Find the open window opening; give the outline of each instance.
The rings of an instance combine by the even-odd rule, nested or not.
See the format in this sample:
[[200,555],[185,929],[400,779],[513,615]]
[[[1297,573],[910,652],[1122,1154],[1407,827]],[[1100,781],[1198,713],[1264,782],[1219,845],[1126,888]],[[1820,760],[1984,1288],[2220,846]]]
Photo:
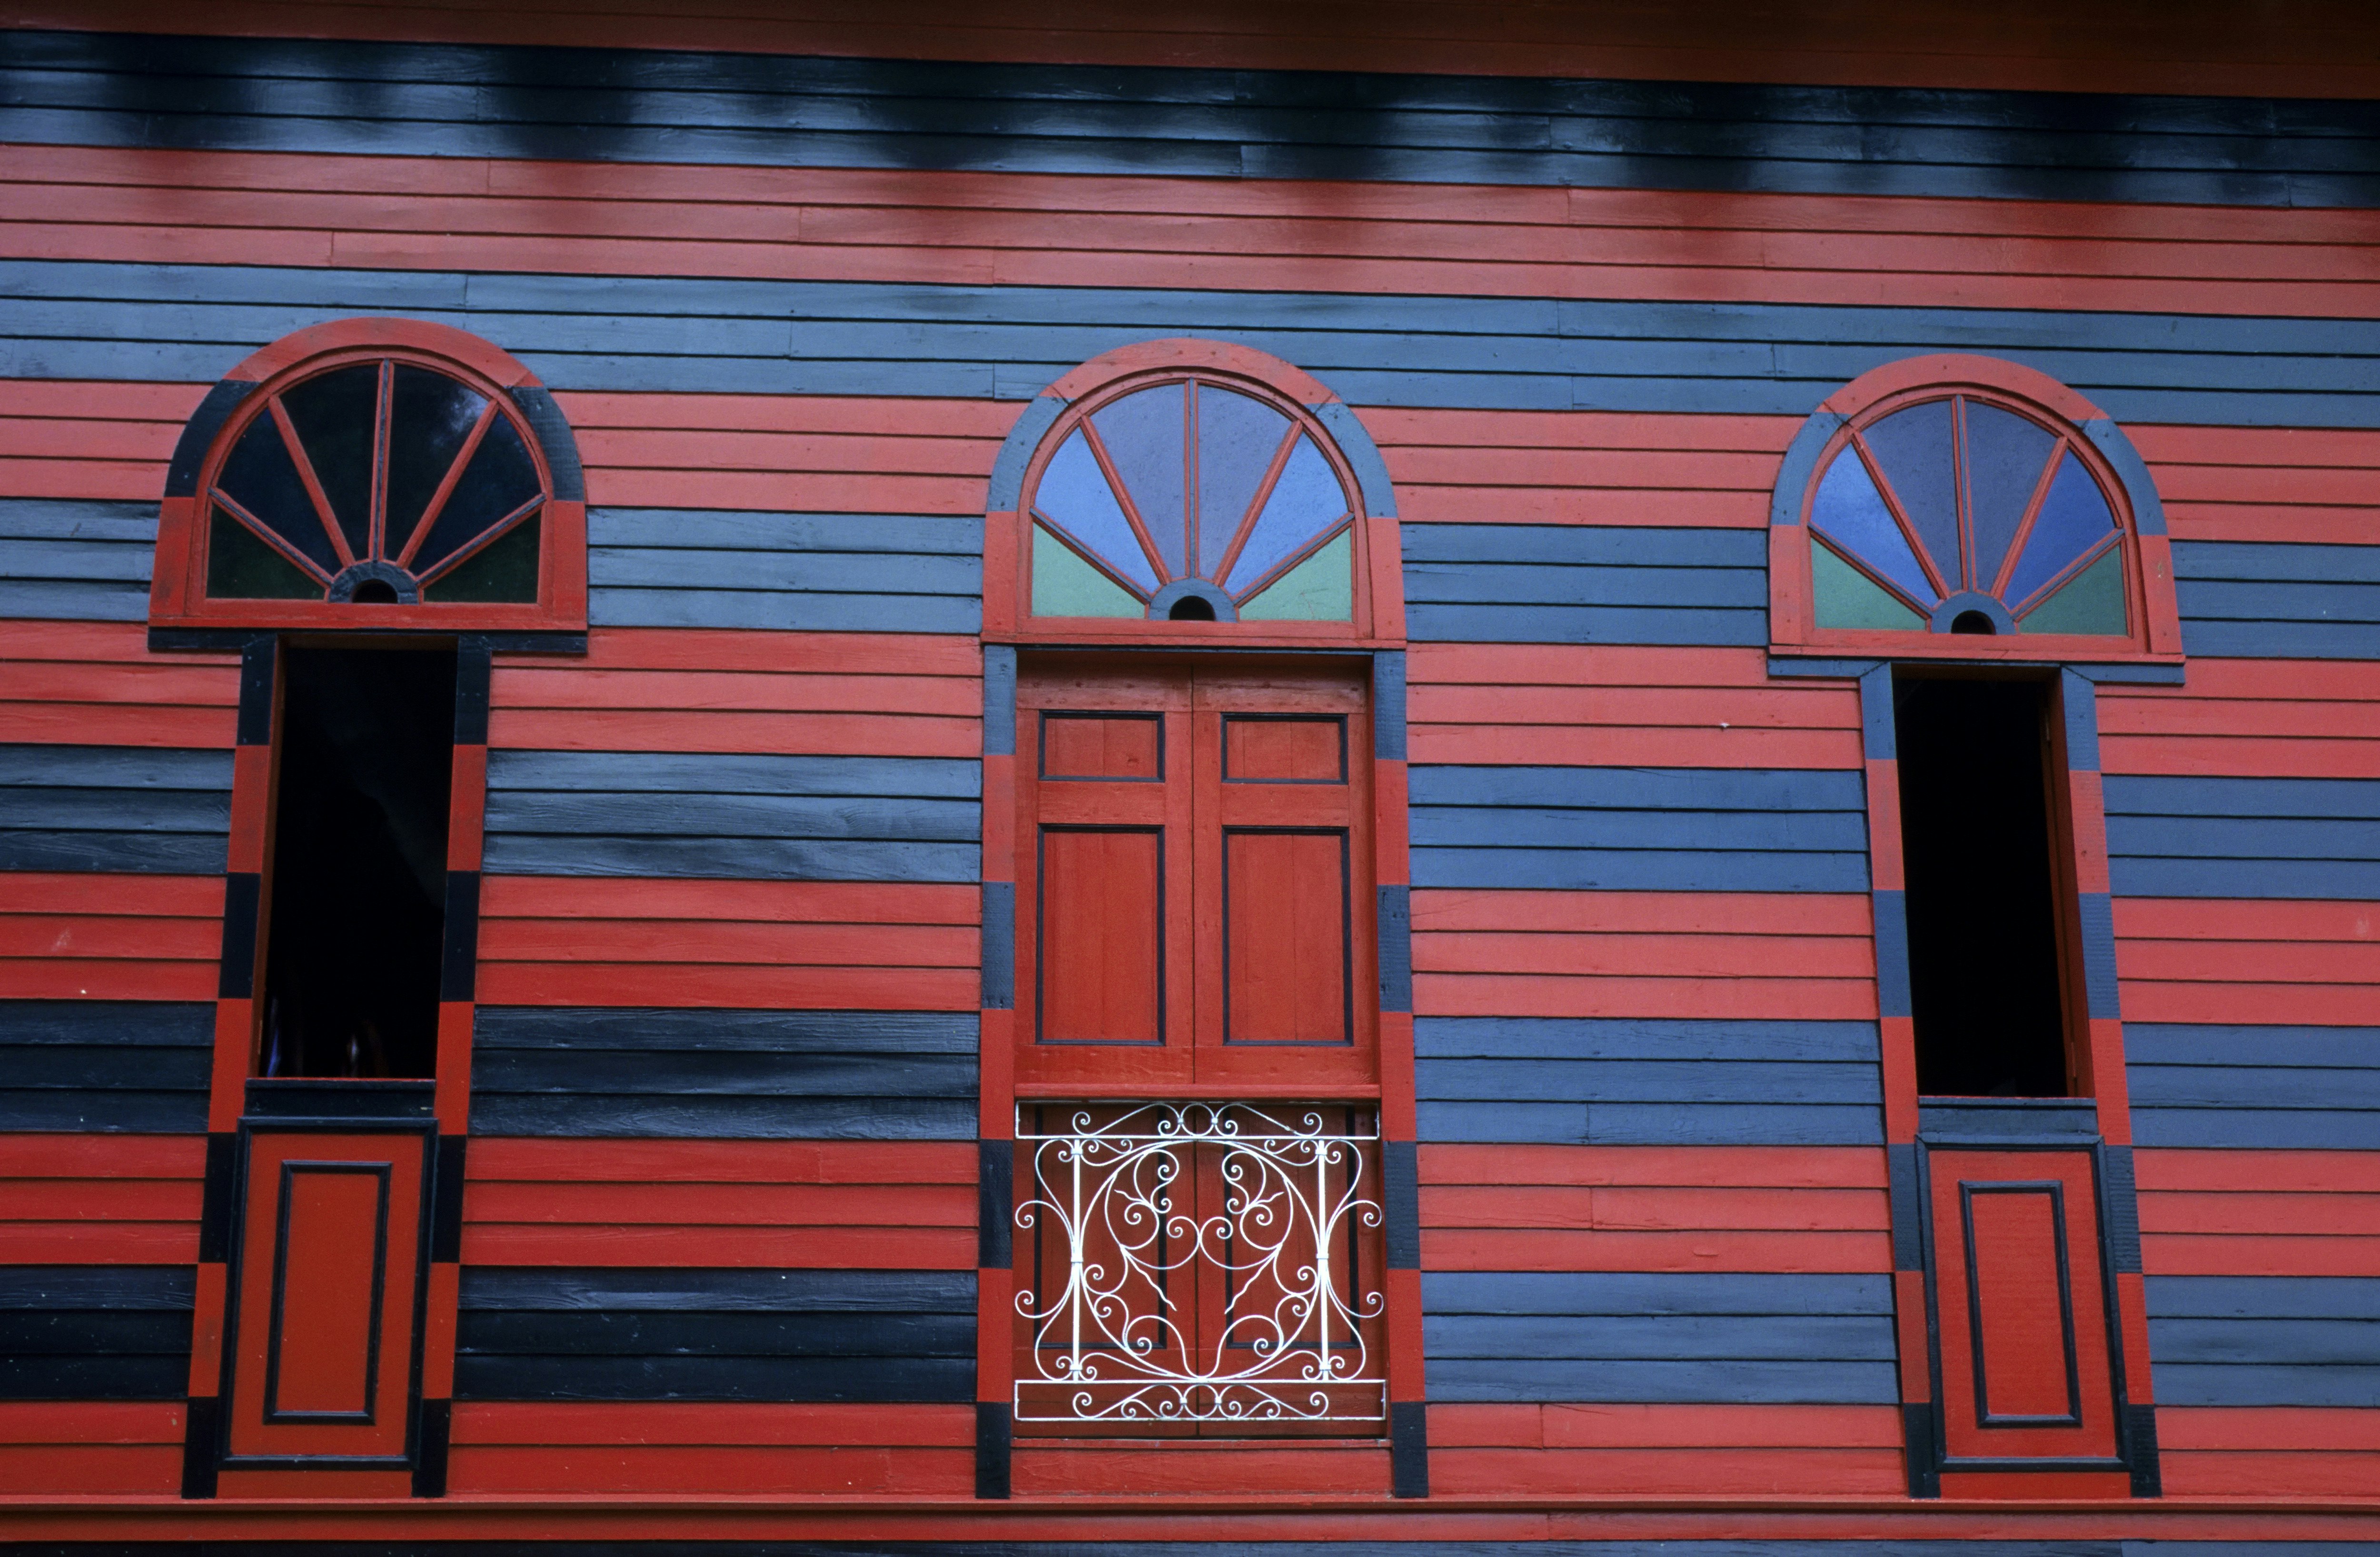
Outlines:
[[428,1078],[434,1074],[457,659],[453,647],[406,649],[285,647],[262,1036],[258,1070],[266,1077]]
[[2063,813],[2049,742],[2050,688],[2041,681],[1897,677],[1894,691],[1910,965],[1919,1091],[1933,1095],[2050,1097],[2073,1093],[2065,968],[2068,903],[2058,862],[2056,818]]

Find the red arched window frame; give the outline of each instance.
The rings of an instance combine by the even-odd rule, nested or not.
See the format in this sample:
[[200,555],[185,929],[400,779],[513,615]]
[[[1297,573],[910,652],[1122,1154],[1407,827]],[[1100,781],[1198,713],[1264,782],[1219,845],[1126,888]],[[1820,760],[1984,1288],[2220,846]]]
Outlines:
[[[1404,633],[1397,523],[1386,472],[1368,436],[1339,396],[1305,372],[1259,351],[1223,343],[1177,338],[1137,344],[1093,358],[1061,378],[1027,406],[992,478],[985,537],[984,640],[992,643],[1150,645],[1320,647],[1402,647]],[[1354,514],[1351,616],[1345,621],[1188,621],[1033,615],[1032,501],[1050,465],[1075,428],[1103,408],[1131,394],[1172,382],[1206,382],[1262,401],[1305,431],[1349,495]]]
[[[1804,425],[1786,453],[1773,495],[1770,526],[1770,646],[1772,653],[1973,661],[2061,661],[2180,663],[2182,653],[2170,551],[2161,504],[2145,464],[2111,417],[2072,389],[2022,365],[1983,356],[1942,355],[1908,359],[1871,370],[1829,397]],[[1867,430],[1904,409],[1955,398],[2022,417],[2049,437],[2057,452],[2030,497],[2000,576],[2010,572],[2062,460],[2086,473],[2112,512],[2127,621],[2122,634],[2011,631],[2006,608],[1990,589],[1945,576],[1934,620],[1912,628],[1821,626],[1815,608],[1812,512],[1822,483],[1842,458],[1868,459],[1862,444]],[[1993,634],[1949,630],[1949,623],[1969,608],[2000,619]],[[1893,520],[1920,552],[1916,526],[1899,496],[1885,495]],[[1964,462],[1968,444],[1961,416],[1955,459]],[[1887,581],[1863,562],[1852,563],[1876,585]],[[1965,465],[1955,466],[1959,492],[1968,491]],[[1969,522],[1963,495],[1959,509],[1962,528]]]
[[[571,431],[542,382],[509,354],[479,337],[443,325],[405,319],[353,319],[315,326],[283,338],[247,358],[213,388],[186,426],[170,466],[162,508],[149,622],[155,628],[585,631],[587,618],[586,505],[582,473]],[[373,363],[421,369],[458,382],[487,402],[480,425],[508,424],[532,466],[535,495],[511,514],[458,549],[467,558],[518,525],[538,525],[534,597],[516,600],[439,600],[434,581],[421,598],[399,560],[419,546],[431,526],[384,526],[380,520],[390,479],[389,370],[384,370],[373,414],[371,468],[364,478],[375,517],[362,547],[326,516],[321,522],[334,562],[299,570],[331,577],[320,598],[262,598],[208,594],[216,492],[226,461],[259,418],[273,418],[295,443],[284,396],[329,372]],[[434,518],[488,432],[474,432],[430,498],[424,518]],[[317,512],[330,513],[322,480],[308,463],[300,475]],[[376,579],[384,586],[358,600],[344,597]],[[375,603],[373,593],[398,597]]]

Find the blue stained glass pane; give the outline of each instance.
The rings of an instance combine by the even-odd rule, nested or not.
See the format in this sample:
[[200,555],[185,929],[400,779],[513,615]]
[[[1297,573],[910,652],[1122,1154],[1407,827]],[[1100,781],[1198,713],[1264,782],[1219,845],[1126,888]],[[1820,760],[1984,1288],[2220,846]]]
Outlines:
[[2105,538],[2116,523],[2106,499],[2088,469],[2070,452],[2064,454],[2002,599],[2014,608]]
[[1337,476],[1308,437],[1301,436],[1232,571],[1226,590],[1236,595],[1257,582],[1274,566],[1345,516],[1351,509]]
[[1852,555],[1928,608],[1939,600],[1855,451],[1847,447],[1836,457],[1820,481],[1811,512],[1811,523]]
[[1198,386],[1199,575],[1211,579],[1245,516],[1257,489],[1290,426],[1289,418],[1257,400],[1208,384]]
[[1122,575],[1153,593],[1159,582],[1122,509],[1079,428],[1069,434],[1042,474],[1034,502],[1036,511],[1070,535]]
[[1954,588],[1959,587],[1960,573],[1954,464],[1951,442],[1951,402],[1946,399],[1914,405],[1890,415],[1861,432],[1938,573]]
[[1993,406],[1970,401],[1965,404],[1966,463],[1970,513],[1974,546],[1974,588],[1989,593],[2006,559],[2007,552],[2056,441],[2054,435],[2028,419]]
[[1184,574],[1184,384],[1172,383],[1132,393],[1094,414],[1090,418],[1121,479],[1165,562],[1171,578]]

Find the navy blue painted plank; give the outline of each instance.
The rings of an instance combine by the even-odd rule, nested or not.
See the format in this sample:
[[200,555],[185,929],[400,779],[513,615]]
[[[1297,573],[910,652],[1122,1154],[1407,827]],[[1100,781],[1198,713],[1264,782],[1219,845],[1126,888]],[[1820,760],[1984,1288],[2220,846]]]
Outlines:
[[961,1314],[681,1312],[470,1311],[463,1322],[458,1346],[465,1352],[484,1356],[603,1357],[962,1357],[974,1350],[974,1314]]
[[153,537],[147,542],[84,539],[0,538],[0,562],[11,578],[42,580],[88,580],[147,584],[150,574],[149,557],[153,554]]
[[925,1054],[974,1056],[978,1045],[976,1013],[712,1009],[589,1008],[481,1006],[474,1013],[475,1047],[481,1049],[650,1050],[759,1051],[774,1054],[823,1053]]
[[2236,778],[2110,775],[2104,782],[2105,803],[2111,821],[2118,816],[2312,817],[2380,820],[2380,779]]
[[2135,1063],[2128,1067],[2131,1098],[2136,1105],[2170,1108],[2309,1109],[2338,1112],[2369,1111],[2374,1131],[2380,1131],[2380,1054],[2367,1050],[2360,1066],[2346,1059],[2328,1068],[2284,1068],[2244,1063],[2235,1066],[2180,1066]]
[[1881,1317],[1695,1316],[1692,1317],[1434,1315],[1425,1318],[1425,1352],[1433,1364],[1442,1358],[1655,1359],[1670,1360],[1720,1359],[1891,1360],[1896,1351],[1892,1325]]
[[591,1095],[518,1094],[474,1090],[471,1132],[483,1136],[783,1140],[960,1141],[975,1139],[978,1109],[970,1098],[923,1099],[888,1096],[818,1099],[797,1096],[770,1098],[692,1097],[652,1094]]
[[48,744],[0,744],[0,803],[14,787],[61,787],[169,791],[181,791],[229,792],[233,761],[230,751]]
[[1654,1273],[1425,1272],[1422,1277],[1424,1310],[1430,1314],[1533,1315],[1852,1315],[1889,1318],[1893,1312],[1891,1276],[1884,1273]]
[[2268,1365],[2207,1365],[2157,1360],[2154,1367],[2158,1403],[2171,1406],[2271,1406],[2380,1408],[2380,1367],[2345,1367],[2324,1364],[2294,1366]]
[[636,791],[659,794],[859,796],[973,799],[980,794],[980,766],[973,759],[648,753],[597,753],[501,750],[490,753],[491,791]]
[[2338,818],[2157,815],[2110,817],[2109,848],[2114,854],[2239,860],[2380,860],[2380,822]]
[[[147,585],[91,583],[0,577],[0,619],[134,622],[146,620],[150,599]],[[5,542],[0,544],[0,571],[13,571]]]
[[2203,578],[2178,584],[2178,600],[2184,620],[2262,622],[2314,622],[2368,626],[2380,622],[2380,584],[2323,582],[2312,580],[2226,580]]
[[635,1358],[525,1357],[484,1355],[458,1348],[455,1370],[455,1399],[566,1400],[672,1400],[868,1402],[958,1402],[974,1397],[973,1358],[912,1358],[646,1357]]
[[2368,322],[1987,310],[1542,300],[516,275],[493,276],[24,260],[0,267],[0,373],[16,377],[204,380],[261,344],[305,325],[358,313],[400,312],[455,324],[498,339],[558,389],[1028,397],[1081,359],[1148,336],[1188,333],[1233,339],[1301,363],[1355,404],[1800,415],[1856,372],[1917,352],[1961,348],[2011,357],[2071,382],[2119,419],[2297,426],[2380,426],[2380,395],[2369,392],[2380,330]]
[[1748,1404],[1883,1404],[1899,1400],[1896,1365],[1890,1362],[1712,1360],[1698,1361],[1528,1359],[1432,1359],[1428,1371],[1432,1400],[1478,1402],[1613,1402]]
[[1409,773],[1414,805],[1586,807],[1693,810],[1830,811],[1864,815],[1864,778],[1857,771],[1610,767],[1438,766],[1415,766]]
[[2380,585],[2380,544],[2360,546],[2329,544],[2178,541],[2171,547],[2177,581],[2223,581],[2265,580],[2291,584],[2316,583],[2342,585]]
[[[510,834],[614,837],[789,839],[917,842],[973,840],[978,836],[976,801],[866,796],[771,795],[745,792],[681,792],[657,807],[650,791],[547,791],[512,784],[490,793],[487,824],[491,837]],[[7,803],[6,792],[0,791],[0,807]]]
[[0,1044],[122,1045],[212,1050],[215,1008],[210,1003],[54,1000],[0,1000]]
[[2142,1146],[2175,1148],[2368,1151],[2380,1127],[2380,1116],[2369,1112],[2186,1108],[2164,1108],[2139,1103],[2136,1092],[2132,1115],[2135,1141]]
[[1505,1101],[1445,1101],[1425,1097],[1419,1104],[1419,1136],[1422,1141],[1597,1145],[1881,1145],[1884,1127],[1880,1106],[1749,1104],[1627,1104],[1623,1103],[1555,1104]]
[[1876,1065],[1878,1060],[1878,1033],[1874,1022],[1761,1020],[1730,1020],[1469,1017],[1421,1017],[1415,1022],[1415,1052],[1424,1060],[1467,1057],[1511,1057],[1585,1060],[1609,1059],[1705,1059],[1730,1063],[1765,1060],[1834,1061]]
[[1432,1059],[1416,1075],[1422,1097],[1462,1101],[1737,1103],[1841,1104],[1880,1103],[1876,1066],[1770,1062],[1742,1066],[1705,1061],[1611,1060],[1582,1062],[1532,1059]]
[[630,839],[587,836],[557,838],[491,833],[483,853],[487,869],[500,873],[551,875],[973,883],[978,879],[979,851],[976,845],[758,839],[746,838]]
[[160,788],[73,787],[0,784],[0,828],[55,833],[87,831],[112,833],[202,834],[227,830],[229,797],[225,790],[170,790]]
[[[0,1084],[0,1130],[66,1133],[200,1134],[206,1129],[207,1093],[203,1085],[176,1092],[113,1088],[83,1090],[18,1090]],[[0,1067],[10,1057],[0,1050]]]
[[1415,641],[1617,644],[1676,646],[1751,646],[1767,642],[1765,611],[1667,608],[1447,605],[1422,602],[1408,608],[1408,636]]
[[695,1097],[972,1097],[976,1068],[972,1056],[728,1053],[601,1050],[485,1050],[473,1056],[473,1085],[496,1092]]
[[2128,1022],[2125,1032],[2127,1056],[2133,1065],[2254,1067],[2380,1067],[2380,1027],[2183,1024]]
[[1409,602],[1431,605],[1483,605],[1520,608],[1532,606],[1748,610],[1767,609],[1766,579],[1757,569],[1728,566],[1580,565],[1555,559],[1505,561],[1415,561],[1408,557],[1403,573]]
[[2152,1320],[2240,1318],[2343,1319],[2380,1323],[2380,1278],[2320,1276],[2151,1276],[2146,1279],[2146,1307]]
[[1676,571],[1689,573],[1738,570],[1766,573],[1767,537],[1758,531],[1660,526],[1635,526],[1432,524],[1414,526],[1401,547],[1409,579],[1435,566],[1526,565],[1536,567]]
[[53,1363],[78,1358],[104,1358],[187,1356],[191,1340],[188,1310],[171,1311],[0,1309],[0,1358]]
[[2210,658],[2334,658],[2353,659],[2380,658],[2380,628],[2364,624],[2313,622],[2214,622],[2185,619],[2182,623],[2185,650],[2191,655]]
[[[153,549],[158,512],[154,502],[43,498],[0,498],[0,541],[18,539],[87,543],[96,548],[117,545]],[[60,576],[116,577],[115,573],[91,573]],[[148,576],[145,564],[140,575],[144,582]]]
[[1838,812],[1792,812],[1645,810],[1417,804],[1413,809],[1412,843],[1420,848],[1525,848],[1535,850],[1661,850],[1779,852],[1864,853],[1865,824],[1854,815]]
[[528,1267],[466,1266],[461,1273],[460,1303],[465,1311],[601,1311],[810,1312],[846,1311],[970,1313],[976,1310],[976,1277],[973,1272],[668,1267]]
[[2254,861],[2121,857],[2111,859],[2111,878],[2117,895],[2151,898],[2380,899],[2380,862]]
[[1111,173],[1765,189],[1971,197],[2325,205],[2380,202],[2356,137],[2371,134],[2362,105],[2219,99],[1159,68],[786,59],[752,55],[258,41],[244,54],[220,41],[55,33],[18,33],[6,52],[11,109],[0,130],[12,139],[252,150]]
[[712,589],[888,595],[979,595],[981,564],[975,558],[890,551],[696,549],[674,547],[612,547],[589,555],[590,584],[617,588]]
[[2150,1321],[2152,1356],[2160,1370],[2169,1363],[2246,1366],[2332,1366],[2380,1370],[2380,1319],[2306,1319],[2175,1318]]
[[184,1398],[188,1385],[188,1320],[180,1318],[174,1322],[182,1336],[179,1350],[148,1353],[41,1355],[15,1351],[0,1342],[0,1400],[169,1400]]
[[0,1310],[149,1311],[188,1311],[195,1304],[196,1269],[188,1265],[0,1265]]
[[889,595],[840,595],[765,591],[625,589],[589,587],[589,622],[596,626],[710,628],[821,632],[973,634],[980,630],[980,608],[977,597]]
[[686,549],[744,551],[847,553],[867,557],[980,559],[982,526],[980,518],[884,514],[794,513],[708,510],[603,508],[589,512],[589,547],[631,552],[652,549]]
[[1866,890],[1868,880],[1864,854],[1728,853],[1716,851],[1536,851],[1523,849],[1442,850],[1417,847],[1413,851],[1412,875],[1415,887],[1578,890],[1853,892]]
[[144,1048],[129,1056],[120,1044],[18,1044],[0,1043],[0,1054],[6,1054],[5,1084],[12,1091],[35,1092],[48,1090],[83,1092],[124,1089],[163,1092],[179,1091],[204,1092],[208,1086],[212,1058],[211,1048]]

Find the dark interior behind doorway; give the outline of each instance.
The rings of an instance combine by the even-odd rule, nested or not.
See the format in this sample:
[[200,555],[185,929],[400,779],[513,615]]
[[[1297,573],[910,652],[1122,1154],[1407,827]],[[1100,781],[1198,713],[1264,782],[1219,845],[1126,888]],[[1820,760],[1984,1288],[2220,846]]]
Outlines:
[[2061,1096],[2069,1087],[2046,736],[2046,687],[2039,682],[1909,678],[1895,682],[1895,720],[1905,861],[1907,917],[1919,1091],[1935,1095]]
[[285,648],[261,1073],[287,1077],[430,1077],[434,1069],[456,665],[453,649],[371,649]]

